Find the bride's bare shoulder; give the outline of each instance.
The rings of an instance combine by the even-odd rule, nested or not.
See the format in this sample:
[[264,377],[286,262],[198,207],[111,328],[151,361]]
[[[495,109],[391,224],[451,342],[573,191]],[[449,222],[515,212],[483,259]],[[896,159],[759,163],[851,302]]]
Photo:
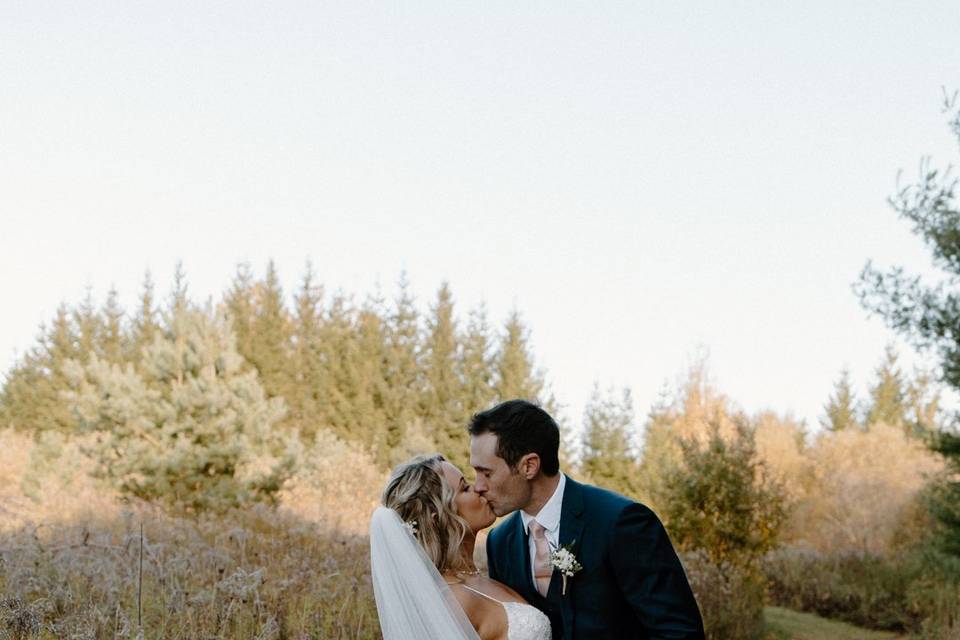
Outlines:
[[527,604],[527,602],[521,595],[505,584],[484,576],[481,579],[485,588],[484,591],[493,597],[503,602],[515,602]]
[[477,587],[466,588],[461,584],[452,584],[451,590],[467,616],[470,622],[482,640],[494,640],[505,638],[508,624],[505,611],[496,601],[484,597],[471,590]]

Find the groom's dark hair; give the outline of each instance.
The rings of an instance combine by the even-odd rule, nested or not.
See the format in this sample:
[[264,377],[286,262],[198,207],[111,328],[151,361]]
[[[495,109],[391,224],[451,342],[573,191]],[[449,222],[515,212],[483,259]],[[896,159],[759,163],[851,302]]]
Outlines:
[[541,469],[546,476],[555,476],[559,470],[559,427],[552,417],[540,407],[525,400],[517,399],[504,402],[492,408],[474,415],[467,429],[471,435],[480,435],[486,433],[492,433],[498,437],[497,455],[505,460],[510,469],[515,469],[521,458],[528,453],[536,453],[540,457]]

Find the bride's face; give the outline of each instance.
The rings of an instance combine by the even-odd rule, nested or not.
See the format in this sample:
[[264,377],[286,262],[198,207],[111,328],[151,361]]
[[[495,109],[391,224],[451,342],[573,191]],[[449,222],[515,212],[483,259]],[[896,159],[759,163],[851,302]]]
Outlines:
[[454,501],[458,515],[466,521],[472,532],[476,533],[492,525],[496,517],[487,500],[482,496],[476,493],[473,487],[467,483],[464,477],[458,468],[445,460],[442,464],[443,478],[454,491]]

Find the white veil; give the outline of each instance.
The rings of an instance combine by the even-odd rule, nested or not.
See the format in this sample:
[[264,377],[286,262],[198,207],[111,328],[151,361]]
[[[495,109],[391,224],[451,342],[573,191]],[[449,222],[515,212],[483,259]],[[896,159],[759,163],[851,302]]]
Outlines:
[[381,506],[373,513],[370,526],[371,573],[381,630],[384,640],[419,640],[432,639],[455,640],[479,640],[479,637],[449,587],[417,541],[394,510]]

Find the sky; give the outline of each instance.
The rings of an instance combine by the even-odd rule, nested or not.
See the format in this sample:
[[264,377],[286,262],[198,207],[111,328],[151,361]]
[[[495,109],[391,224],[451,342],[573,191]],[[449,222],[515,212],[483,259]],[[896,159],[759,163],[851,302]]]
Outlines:
[[899,346],[906,369],[929,364],[861,308],[850,287],[868,259],[935,277],[927,251],[885,201],[895,192],[898,170],[911,179],[926,155],[938,166],[956,163],[958,149],[941,110],[944,89],[960,89],[960,7],[954,2],[787,3],[611,2],[282,2],[30,2],[0,3],[0,300],[0,369],[7,371],[62,302],[77,303],[89,286],[100,301],[112,285],[132,308],[146,269],[164,291],[181,259],[195,299],[218,298],[244,260],[260,275],[273,258],[287,292],[294,290],[309,259],[328,291],[391,295],[404,271],[423,310],[447,280],[461,315],[483,302],[497,324],[517,308],[530,328],[533,349],[568,422],[577,424],[594,383],[632,389],[640,421],[666,384],[673,385],[697,353],[707,352],[714,384],[745,410],[788,412],[814,429],[840,370],[847,366],[862,397],[889,341]]

